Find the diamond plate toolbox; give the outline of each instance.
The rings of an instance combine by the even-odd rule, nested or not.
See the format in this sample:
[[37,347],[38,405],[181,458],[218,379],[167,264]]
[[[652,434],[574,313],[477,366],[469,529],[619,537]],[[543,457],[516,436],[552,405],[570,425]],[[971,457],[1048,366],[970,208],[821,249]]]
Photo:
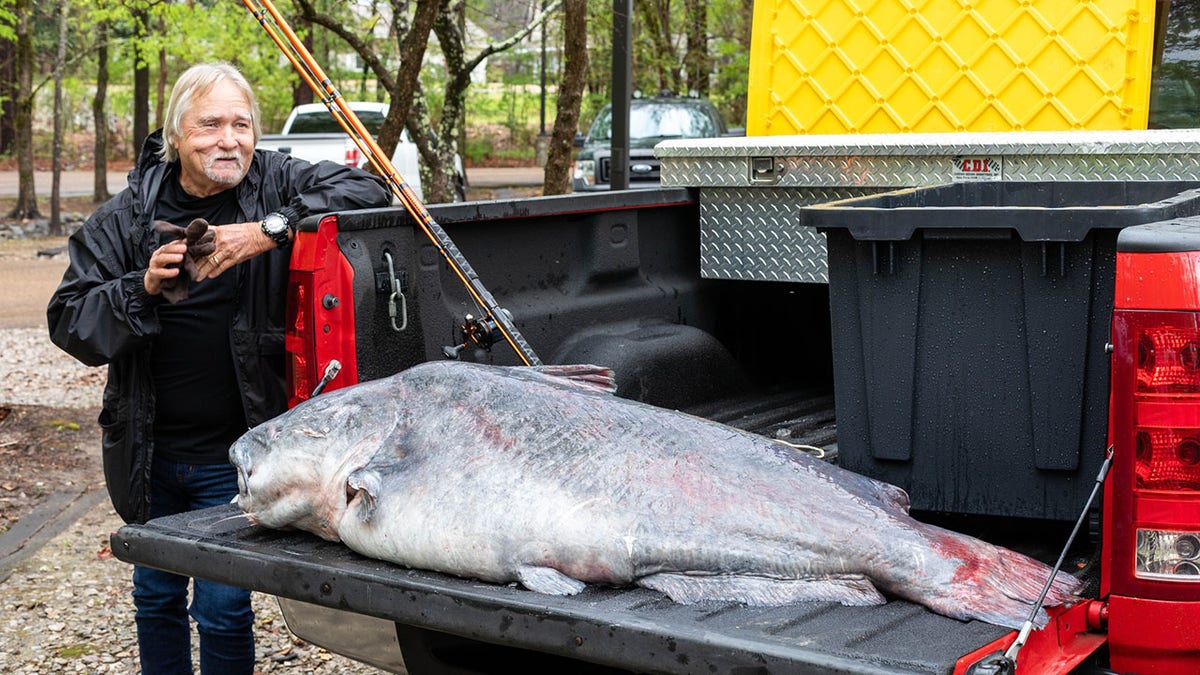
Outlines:
[[827,283],[824,236],[798,225],[798,209],[803,206],[898,189],[967,181],[1195,180],[1200,177],[1200,130],[1151,130],[1147,131],[1000,132],[980,133],[843,135],[732,138],[665,141],[654,150],[662,164],[662,186],[698,188],[701,211],[701,268],[705,278]]

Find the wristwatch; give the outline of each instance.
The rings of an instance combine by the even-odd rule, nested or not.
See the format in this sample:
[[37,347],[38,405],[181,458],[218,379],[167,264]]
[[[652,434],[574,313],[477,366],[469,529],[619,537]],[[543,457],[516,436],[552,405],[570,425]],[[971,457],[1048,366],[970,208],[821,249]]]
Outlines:
[[288,219],[283,215],[277,212],[274,212],[267,215],[262,221],[260,226],[263,233],[265,234],[275,242],[278,248],[285,248],[290,244]]

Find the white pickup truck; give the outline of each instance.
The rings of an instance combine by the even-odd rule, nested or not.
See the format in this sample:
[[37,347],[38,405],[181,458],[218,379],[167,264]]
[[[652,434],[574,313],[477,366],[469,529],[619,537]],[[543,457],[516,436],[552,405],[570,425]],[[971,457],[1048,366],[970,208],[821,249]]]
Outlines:
[[[287,153],[311,162],[326,160],[362,168],[369,163],[366,157],[339,125],[323,103],[298,105],[289,114],[279,134],[266,134],[261,137],[257,147]],[[392,157],[392,161],[399,174],[423,200],[419,167],[419,152],[405,128]],[[348,102],[349,106],[373,137],[377,138],[388,112],[389,104],[372,102]]]

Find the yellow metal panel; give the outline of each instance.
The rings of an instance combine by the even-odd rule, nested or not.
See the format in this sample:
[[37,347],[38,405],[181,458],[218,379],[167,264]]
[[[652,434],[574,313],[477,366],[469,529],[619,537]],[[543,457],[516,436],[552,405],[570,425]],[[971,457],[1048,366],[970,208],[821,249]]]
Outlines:
[[755,0],[747,126],[749,135],[1099,129],[1144,129],[1147,123],[1154,21],[1154,0],[797,0]]

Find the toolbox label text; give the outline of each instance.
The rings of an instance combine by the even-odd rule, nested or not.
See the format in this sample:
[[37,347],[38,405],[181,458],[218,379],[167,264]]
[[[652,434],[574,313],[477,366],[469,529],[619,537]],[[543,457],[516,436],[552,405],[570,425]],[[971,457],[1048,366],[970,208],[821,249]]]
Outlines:
[[1000,181],[1002,176],[1002,160],[998,157],[957,157],[952,160],[953,164],[951,174],[954,181],[958,182],[981,181]]

